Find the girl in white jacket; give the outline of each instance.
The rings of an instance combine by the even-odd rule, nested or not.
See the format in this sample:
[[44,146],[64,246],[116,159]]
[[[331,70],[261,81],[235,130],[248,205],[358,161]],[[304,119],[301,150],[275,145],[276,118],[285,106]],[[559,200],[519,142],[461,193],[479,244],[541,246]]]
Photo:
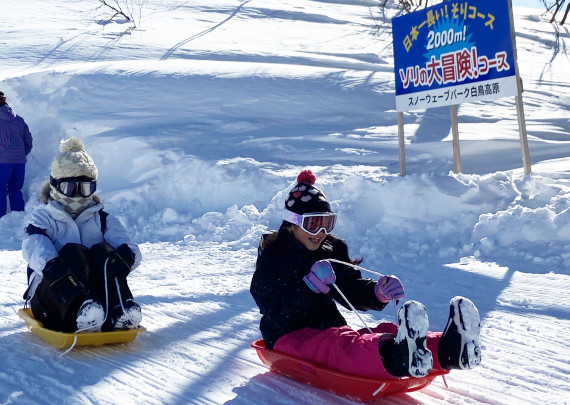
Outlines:
[[138,327],[142,317],[140,307],[134,300],[126,279],[131,270],[137,267],[141,260],[141,254],[137,245],[131,242],[124,228],[116,218],[104,211],[100,196],[96,195],[97,169],[92,159],[85,150],[82,142],[77,138],[61,141],[60,152],[51,165],[50,181],[42,186],[41,197],[45,204],[37,208],[32,214],[26,231],[28,235],[23,242],[22,249],[23,255],[28,264],[28,288],[23,298],[29,302],[35,318],[42,322],[45,327],[64,332],[112,330]]

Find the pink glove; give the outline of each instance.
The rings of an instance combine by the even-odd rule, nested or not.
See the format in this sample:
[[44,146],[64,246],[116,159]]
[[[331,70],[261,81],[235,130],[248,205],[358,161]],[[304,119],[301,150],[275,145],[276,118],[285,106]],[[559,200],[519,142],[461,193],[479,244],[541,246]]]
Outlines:
[[331,285],[335,283],[336,279],[334,271],[330,262],[326,260],[321,260],[316,262],[311,266],[311,270],[303,279],[309,288],[316,293],[320,293],[329,294],[330,288],[327,284]]
[[375,293],[378,300],[384,303],[387,303],[392,300],[399,300],[405,296],[404,289],[403,285],[397,277],[389,275],[383,275],[378,281],[375,286]]

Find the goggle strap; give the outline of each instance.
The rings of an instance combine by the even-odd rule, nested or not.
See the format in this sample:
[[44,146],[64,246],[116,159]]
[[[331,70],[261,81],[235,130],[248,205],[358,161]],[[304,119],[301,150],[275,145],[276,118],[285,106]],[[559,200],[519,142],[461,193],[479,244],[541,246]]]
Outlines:
[[284,214],[282,219],[293,224],[300,226],[302,226],[302,216],[288,210],[285,210]]

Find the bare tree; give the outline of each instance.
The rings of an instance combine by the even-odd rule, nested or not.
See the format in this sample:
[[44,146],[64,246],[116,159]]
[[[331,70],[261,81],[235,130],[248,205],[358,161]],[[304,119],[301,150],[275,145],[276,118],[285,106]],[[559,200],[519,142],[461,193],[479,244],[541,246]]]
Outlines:
[[565,11],[563,18],[561,22],[561,24],[562,26],[565,22],[570,10],[570,3],[568,3],[568,4]]
[[[393,3],[399,8],[406,13],[419,9],[421,7],[427,8],[431,4],[432,5],[440,3],[446,0],[392,0]],[[380,8],[384,10],[390,0],[380,0],[379,3]]]
[[[553,6],[555,5],[556,7],[551,18],[550,23],[551,23],[555,22],[556,16],[558,12],[565,2],[565,0],[556,0],[556,2]],[[547,6],[547,10],[548,12],[548,8]]]
[[[540,0],[545,7],[547,13],[552,12],[552,15],[550,19],[550,23],[555,23],[558,12],[560,11],[566,2],[566,0],[556,0],[550,4],[548,0]],[[560,24],[563,25],[566,21],[567,18],[570,11],[570,0],[566,5],[566,9],[563,17]]]
[[[99,0],[101,7],[106,7],[111,10],[113,14],[108,21],[109,22],[116,18],[117,16],[125,18],[128,22],[132,24],[133,28],[137,28],[137,24],[140,25],[140,21],[142,14],[142,9],[143,5],[148,1],[146,0]],[[135,14],[139,18],[135,19]]]

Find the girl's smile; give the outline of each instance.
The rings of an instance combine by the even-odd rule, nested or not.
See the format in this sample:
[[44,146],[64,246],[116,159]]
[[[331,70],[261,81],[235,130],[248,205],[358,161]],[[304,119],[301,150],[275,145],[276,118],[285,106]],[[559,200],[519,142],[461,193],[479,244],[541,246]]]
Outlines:
[[293,228],[293,233],[297,240],[310,251],[314,251],[318,249],[324,240],[326,236],[324,231],[319,232],[317,235],[313,236],[303,230],[300,226],[294,225]]

